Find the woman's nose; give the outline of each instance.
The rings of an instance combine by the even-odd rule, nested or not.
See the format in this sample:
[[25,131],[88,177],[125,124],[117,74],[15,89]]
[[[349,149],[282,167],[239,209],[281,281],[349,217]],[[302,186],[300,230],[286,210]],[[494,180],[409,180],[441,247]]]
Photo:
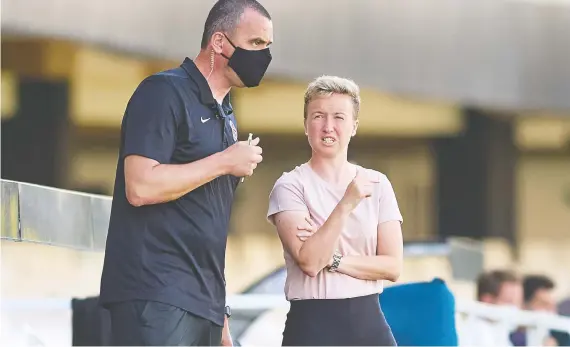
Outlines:
[[334,121],[330,120],[332,119],[327,119],[324,125],[324,131],[327,133],[329,133],[333,131],[334,129]]

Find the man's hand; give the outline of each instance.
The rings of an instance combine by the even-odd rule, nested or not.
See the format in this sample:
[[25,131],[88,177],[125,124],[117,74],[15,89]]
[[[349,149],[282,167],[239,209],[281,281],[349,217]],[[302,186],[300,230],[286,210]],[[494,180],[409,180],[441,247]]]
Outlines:
[[228,169],[228,173],[234,176],[238,177],[251,176],[258,163],[262,162],[262,148],[258,146],[260,139],[258,138],[254,138],[249,145],[247,141],[241,141],[237,142],[222,152],[223,157]]
[[233,342],[231,337],[229,333],[228,333],[227,337],[225,336],[223,336],[221,342],[221,346],[233,346]]
[[232,340],[230,331],[229,326],[229,322],[227,317],[225,317],[224,320],[224,325],[222,333],[222,337],[221,344],[223,346],[233,346],[233,342]]

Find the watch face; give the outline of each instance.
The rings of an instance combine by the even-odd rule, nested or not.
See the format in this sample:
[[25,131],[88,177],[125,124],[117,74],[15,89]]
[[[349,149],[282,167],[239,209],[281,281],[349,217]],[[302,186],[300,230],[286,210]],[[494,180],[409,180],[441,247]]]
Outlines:
[[225,306],[225,315],[229,317],[231,316],[231,310],[229,306]]

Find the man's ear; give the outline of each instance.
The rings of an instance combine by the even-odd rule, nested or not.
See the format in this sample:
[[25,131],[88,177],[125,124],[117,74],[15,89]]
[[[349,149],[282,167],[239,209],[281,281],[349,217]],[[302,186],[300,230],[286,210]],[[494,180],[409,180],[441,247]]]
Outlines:
[[217,54],[221,54],[223,50],[224,40],[224,36],[221,32],[217,32],[212,35],[211,42],[212,50]]

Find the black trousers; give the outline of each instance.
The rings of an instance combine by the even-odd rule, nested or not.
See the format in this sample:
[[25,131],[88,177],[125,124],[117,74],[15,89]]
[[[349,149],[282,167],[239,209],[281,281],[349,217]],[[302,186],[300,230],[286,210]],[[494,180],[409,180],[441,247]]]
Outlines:
[[282,342],[282,346],[396,346],[392,332],[386,321],[379,303],[377,294],[345,299],[323,299],[297,300],[291,301],[290,310],[287,316]]
[[141,301],[137,300],[114,304],[109,308],[111,321],[111,345],[116,346],[221,346],[222,327],[217,325],[206,319],[194,315],[177,307],[153,301]]

